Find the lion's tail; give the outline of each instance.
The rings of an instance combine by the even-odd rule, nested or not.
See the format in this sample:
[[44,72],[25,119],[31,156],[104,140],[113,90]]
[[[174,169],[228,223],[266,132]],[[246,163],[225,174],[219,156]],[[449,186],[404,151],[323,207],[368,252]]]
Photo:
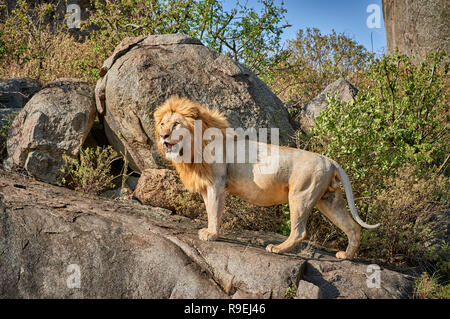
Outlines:
[[335,165],[337,170],[337,174],[339,178],[343,184],[346,195],[347,200],[351,213],[352,216],[357,223],[361,226],[368,229],[373,229],[379,227],[380,225],[379,223],[374,225],[370,225],[364,222],[359,216],[356,209],[354,201],[354,197],[350,181],[348,176],[344,170],[335,162],[333,161],[334,165]]

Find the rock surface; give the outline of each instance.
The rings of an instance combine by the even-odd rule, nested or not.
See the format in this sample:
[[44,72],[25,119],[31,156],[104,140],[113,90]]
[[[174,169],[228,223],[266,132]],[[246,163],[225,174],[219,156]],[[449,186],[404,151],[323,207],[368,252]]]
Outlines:
[[339,79],[332,83],[327,86],[321,93],[309,102],[307,103],[295,120],[295,121],[299,123],[300,128],[306,133],[309,133],[312,128],[314,127],[316,119],[320,114],[324,110],[328,108],[327,94],[333,96],[337,93],[337,99],[345,102],[349,102],[353,101],[358,91],[350,82],[343,78],[339,78]]
[[203,242],[198,239],[197,232],[205,223],[174,215],[161,208],[151,208],[128,201],[116,201],[95,197],[86,197],[67,189],[47,184],[0,170],[0,298],[233,298],[286,298],[287,289],[298,285],[297,292],[305,289],[320,290],[320,298],[396,298],[409,297],[412,285],[411,277],[385,268],[380,270],[381,288],[367,288],[366,281],[368,276],[367,265],[363,263],[337,260],[330,253],[314,250],[307,254],[303,250],[281,255],[268,253],[264,249],[265,244],[283,241],[286,237],[273,233],[249,231],[224,234],[217,242]]
[[295,299],[321,299],[322,295],[321,291],[319,287],[307,281],[303,280],[301,280],[298,285],[298,290],[297,288]]
[[0,79],[0,109],[7,108],[7,109],[18,108],[22,108],[33,95],[41,89],[41,83],[37,80],[29,78],[14,78],[10,79]]
[[433,51],[443,50],[450,55],[450,39],[449,35],[450,23],[450,4],[448,0],[409,0],[405,1],[383,0],[383,12],[386,34],[388,53],[392,54],[396,48],[402,53],[407,55],[417,61],[423,60],[426,55]]
[[8,156],[4,164],[9,168],[17,167],[25,168],[28,173],[40,180],[51,183],[56,183],[61,173],[60,169],[65,165],[61,154],[77,155],[81,146],[86,138],[94,121],[96,113],[93,91],[88,83],[72,79],[61,79],[49,83],[31,99],[16,117],[12,124],[10,134],[7,142]]
[[[174,211],[178,208],[176,204],[179,196],[184,197],[188,196],[189,192],[184,187],[175,170],[165,169],[146,169],[141,175],[139,179],[133,195],[137,199],[143,204],[155,207],[160,207]],[[201,205],[201,197],[197,195],[197,200]]]
[[149,168],[161,168],[166,166],[158,153],[154,144],[153,111],[169,97],[175,94],[188,97],[211,108],[217,108],[224,112],[233,127],[280,128],[280,141],[285,144],[293,134],[293,130],[289,122],[288,115],[282,103],[263,82],[243,66],[205,46],[197,39],[178,34],[169,34],[124,39],[116,48],[112,56],[105,61],[100,73],[101,77],[97,83],[95,91],[98,112],[103,116],[109,142],[118,150],[127,150],[130,158],[130,167],[139,172]]

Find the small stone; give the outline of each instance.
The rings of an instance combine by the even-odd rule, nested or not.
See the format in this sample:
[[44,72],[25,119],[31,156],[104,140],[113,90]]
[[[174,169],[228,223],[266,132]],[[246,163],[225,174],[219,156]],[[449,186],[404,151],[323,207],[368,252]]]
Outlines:
[[298,286],[296,294],[295,299],[321,299],[322,295],[319,287],[309,282],[303,280],[299,280]]
[[334,96],[337,92],[337,99],[345,102],[349,102],[353,101],[358,91],[352,84],[343,78],[340,78],[326,87],[321,93],[305,105],[302,109],[299,115],[295,120],[300,127],[304,132],[309,133],[315,125],[316,118],[319,117],[320,113],[324,110],[328,108],[327,94]]

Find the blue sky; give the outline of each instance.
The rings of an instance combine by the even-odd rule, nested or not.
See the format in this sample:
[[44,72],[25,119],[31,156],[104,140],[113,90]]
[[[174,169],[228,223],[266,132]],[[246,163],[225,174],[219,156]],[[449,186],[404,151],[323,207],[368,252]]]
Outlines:
[[[322,34],[330,33],[332,29],[339,33],[344,33],[359,43],[363,45],[372,52],[371,33],[373,41],[373,51],[376,53],[382,53],[386,51],[386,41],[381,0],[284,0],[284,6],[287,10],[286,17],[287,22],[293,26],[284,30],[283,40],[294,39],[299,28],[315,27],[321,30]],[[380,28],[375,25],[371,25],[375,28],[369,28],[367,24],[367,19],[376,12],[367,12],[368,5],[377,5],[380,10]],[[224,8],[230,8],[234,7],[236,0],[224,0]],[[248,0],[248,6],[256,9],[260,7],[257,0]],[[282,0],[275,0],[275,3],[280,4]],[[239,1],[243,4],[245,0]]]

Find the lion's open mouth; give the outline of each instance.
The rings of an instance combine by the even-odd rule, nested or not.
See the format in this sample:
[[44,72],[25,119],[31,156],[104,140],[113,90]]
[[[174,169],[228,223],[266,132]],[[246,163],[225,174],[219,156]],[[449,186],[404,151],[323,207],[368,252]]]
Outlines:
[[182,156],[182,150],[180,150],[180,146],[177,141],[177,143],[164,142],[165,152],[167,154],[176,154]]
[[172,151],[174,148],[174,146],[177,144],[172,144],[168,142],[164,142],[164,145],[166,149],[166,152]]

